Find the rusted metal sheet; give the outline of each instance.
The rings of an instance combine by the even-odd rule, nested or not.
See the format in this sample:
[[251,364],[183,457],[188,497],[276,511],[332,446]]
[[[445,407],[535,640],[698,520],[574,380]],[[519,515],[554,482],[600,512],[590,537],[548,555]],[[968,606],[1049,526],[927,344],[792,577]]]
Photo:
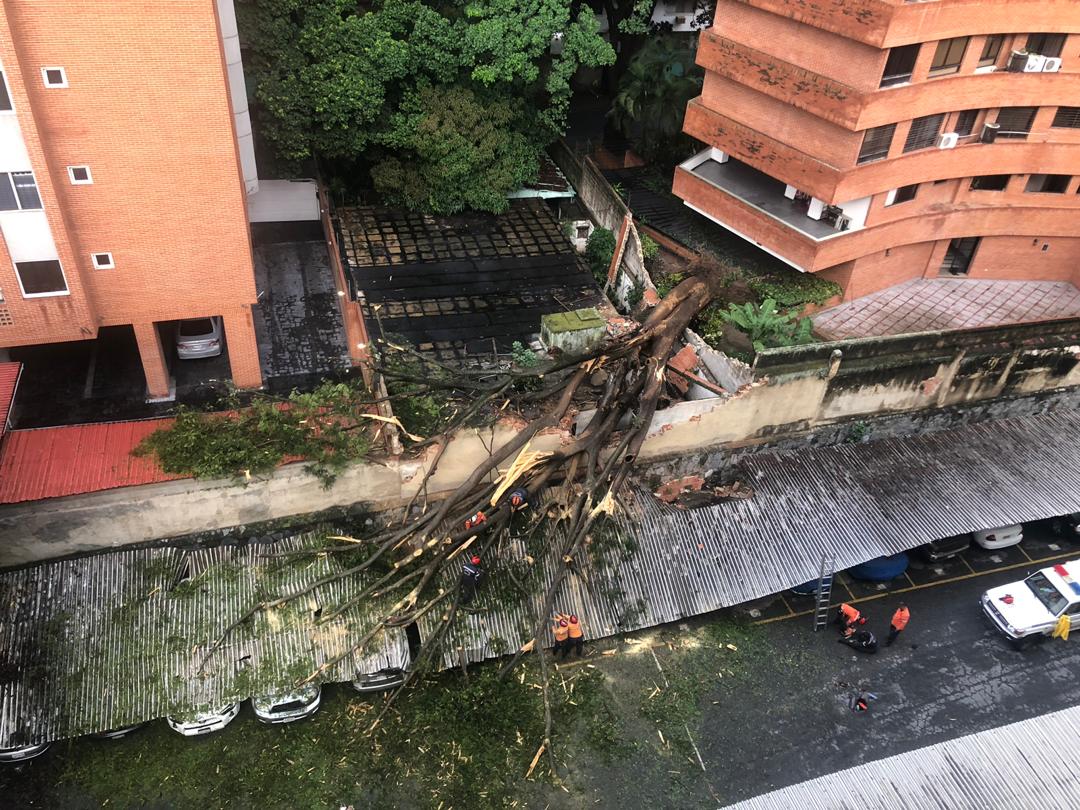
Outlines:
[[173,419],[152,419],[9,431],[0,453],[0,504],[53,498],[115,488],[173,480],[184,477],[164,472],[152,457],[137,457],[130,454],[148,434],[172,423]]

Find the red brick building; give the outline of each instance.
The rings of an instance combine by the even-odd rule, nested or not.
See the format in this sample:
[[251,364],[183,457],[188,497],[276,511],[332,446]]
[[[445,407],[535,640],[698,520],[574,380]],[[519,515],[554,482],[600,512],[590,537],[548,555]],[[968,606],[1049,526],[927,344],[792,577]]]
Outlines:
[[170,383],[166,359],[173,320],[216,315],[223,319],[233,380],[241,387],[258,387],[262,382],[251,311],[256,294],[245,196],[258,188],[232,0],[109,0],[103,3],[62,0],[3,0],[0,13],[0,348],[93,339],[100,328],[122,326],[134,330],[150,397],[168,396]]
[[689,206],[798,269],[838,281],[850,299],[914,278],[959,275],[975,278],[1080,281],[1080,3],[1067,0],[719,0],[714,27],[702,33],[697,60],[706,70],[702,95],[689,103],[683,130],[710,147],[676,169],[674,190]]

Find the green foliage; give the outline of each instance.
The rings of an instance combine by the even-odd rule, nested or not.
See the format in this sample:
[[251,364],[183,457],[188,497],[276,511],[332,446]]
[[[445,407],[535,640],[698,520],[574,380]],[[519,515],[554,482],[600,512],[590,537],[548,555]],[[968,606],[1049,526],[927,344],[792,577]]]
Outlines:
[[747,282],[753,292],[763,299],[774,299],[778,306],[785,308],[800,308],[808,304],[821,304],[842,292],[842,288],[834,282],[823,279],[811,273],[802,273],[792,270],[788,272],[775,272],[762,276],[747,276]]
[[643,282],[637,281],[629,289],[626,296],[628,309],[633,310],[642,301],[644,296],[645,286]]
[[258,393],[245,408],[235,398],[228,412],[203,412],[181,407],[174,423],[151,434],[133,451],[136,456],[154,455],[165,472],[205,478],[215,478],[252,475],[271,471],[287,457],[299,457],[309,460],[309,469],[328,485],[349,461],[363,457],[370,448],[367,426],[358,414],[365,413],[368,399],[365,391],[355,384],[326,382],[310,393],[294,392],[283,402]]
[[687,102],[700,93],[704,72],[694,63],[694,52],[673,37],[660,35],[651,38],[634,58],[620,81],[610,114],[614,126],[626,137],[631,140],[646,159],[654,160],[663,156],[676,157],[680,151],[680,142],[687,139],[682,133],[682,124]]
[[660,250],[659,245],[656,241],[646,234],[641,234],[640,237],[642,255],[645,262],[650,262],[658,257]]
[[537,354],[531,349],[525,346],[519,341],[514,341],[511,348],[511,352],[514,364],[523,368],[530,368],[536,365],[539,361]]
[[596,228],[589,236],[587,242],[585,256],[594,277],[600,285],[606,283],[608,270],[616,248],[616,237],[611,230],[604,228]]
[[[595,15],[586,7],[572,17],[572,0],[381,0],[360,4],[346,0],[255,0],[238,5],[242,35],[251,53],[244,63],[251,73],[260,130],[281,159],[295,162],[318,157],[354,164],[362,159],[371,169],[376,187],[395,201],[415,208],[445,213],[468,207],[497,211],[505,207],[505,194],[536,176],[539,151],[563,131],[571,95],[570,80],[580,65],[600,66],[614,62],[614,51],[598,34]],[[554,57],[548,51],[554,34],[562,33],[563,51]]]
[[681,273],[672,273],[661,276],[658,279],[654,279],[654,283],[657,289],[658,294],[661,299],[665,297],[680,283],[687,277]]
[[[446,374],[436,367],[424,364],[414,356],[400,351],[385,351],[381,357],[383,365],[391,375],[386,377],[386,386],[389,394],[393,396],[393,412],[407,431],[425,438],[440,432],[448,417],[446,398],[429,392],[425,380],[442,378]],[[395,379],[392,374],[402,375],[412,379]],[[394,344],[403,342],[395,339]]]
[[812,321],[808,318],[797,319],[791,312],[778,312],[776,300],[770,298],[759,304],[748,303],[743,305],[729,304],[728,310],[720,315],[722,320],[737,327],[747,335],[753,344],[755,351],[761,351],[768,348],[807,344],[815,341],[812,335]]

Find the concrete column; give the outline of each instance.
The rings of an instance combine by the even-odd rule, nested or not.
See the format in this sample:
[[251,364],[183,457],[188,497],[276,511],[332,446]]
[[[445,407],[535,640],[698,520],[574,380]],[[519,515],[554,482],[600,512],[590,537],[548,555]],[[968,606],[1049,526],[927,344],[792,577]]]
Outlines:
[[135,335],[146,380],[148,400],[161,400],[173,398],[172,383],[161,342],[160,335],[155,323],[132,324]]
[[807,212],[808,217],[815,220],[820,220],[823,214],[825,205],[823,201],[816,198],[811,198]]
[[797,194],[797,190],[794,186],[785,184],[785,190],[784,195],[786,199],[794,200]]
[[256,338],[250,306],[245,307],[223,315],[230,367],[234,384],[239,388],[261,388],[263,382]]

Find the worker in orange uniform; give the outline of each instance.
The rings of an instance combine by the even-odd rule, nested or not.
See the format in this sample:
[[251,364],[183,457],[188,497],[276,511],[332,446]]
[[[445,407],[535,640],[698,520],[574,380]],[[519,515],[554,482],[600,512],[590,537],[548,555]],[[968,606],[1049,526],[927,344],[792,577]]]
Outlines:
[[846,638],[853,635],[857,625],[863,625],[867,622],[858,609],[848,603],[844,603],[840,605],[836,619],[836,623],[840,625]]
[[568,641],[565,649],[567,654],[572,646],[579,658],[583,655],[583,633],[581,625],[576,615],[570,615],[568,622]]
[[886,641],[886,646],[890,646],[897,637],[907,626],[910,616],[910,612],[905,603],[900,603],[891,620],[889,634]]
[[569,631],[568,620],[563,618],[560,615],[555,618],[554,623],[553,631],[555,642],[553,650],[553,656],[557,656],[561,654],[564,659],[568,648],[568,637]]

